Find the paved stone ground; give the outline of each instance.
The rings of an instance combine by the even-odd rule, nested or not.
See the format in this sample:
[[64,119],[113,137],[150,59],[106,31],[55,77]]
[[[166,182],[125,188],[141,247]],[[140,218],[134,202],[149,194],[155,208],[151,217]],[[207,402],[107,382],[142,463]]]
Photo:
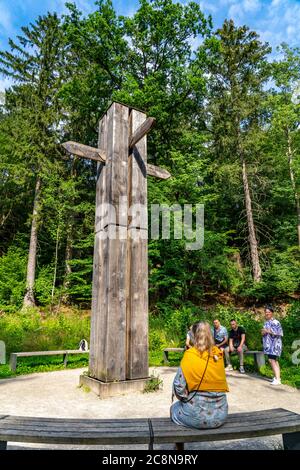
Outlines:
[[[79,376],[85,369],[77,369],[20,376],[16,378],[0,380],[0,414],[7,414],[29,416],[77,418],[119,418],[158,417],[169,416],[169,410],[171,403],[171,387],[176,368],[160,367],[151,369],[163,379],[163,389],[157,392],[145,394],[137,393],[106,399],[100,399],[91,392],[86,392],[78,387]],[[268,380],[252,375],[242,375],[234,371],[227,374],[230,391],[228,398],[230,412],[255,411],[281,407],[300,413],[300,391],[285,385],[274,387],[270,385]],[[209,443],[186,444],[186,449],[273,449],[280,448],[282,444],[281,435],[271,437]],[[62,446],[35,444],[9,443],[8,449],[95,449],[109,449],[109,446]],[[157,449],[172,449],[173,445],[157,445]],[[133,449],[147,449],[147,446],[137,445]],[[115,446],[114,449],[128,449],[128,446]]]

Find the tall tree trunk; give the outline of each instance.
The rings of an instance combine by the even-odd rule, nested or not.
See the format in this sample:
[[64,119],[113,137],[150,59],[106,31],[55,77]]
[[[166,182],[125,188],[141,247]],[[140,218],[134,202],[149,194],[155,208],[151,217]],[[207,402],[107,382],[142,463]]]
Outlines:
[[294,172],[293,167],[293,152],[291,138],[290,132],[288,128],[286,128],[287,146],[287,155],[289,166],[290,177],[294,194],[295,201],[296,205],[297,219],[297,223],[298,243],[299,248],[300,246],[300,196],[297,190],[296,185]]
[[70,262],[72,259],[72,246],[73,238],[72,227],[72,223],[71,221],[68,225],[67,232],[67,237],[65,255],[65,273],[63,285],[63,289],[64,293],[62,299],[63,303],[68,303],[68,296],[69,298],[67,291],[69,287],[70,282],[69,280],[69,276],[72,272],[72,270]]
[[59,219],[57,230],[56,239],[55,258],[54,270],[53,279],[52,289],[51,296],[51,304],[53,304],[54,293],[55,289],[57,273],[58,257],[59,239],[60,225],[60,221]]
[[245,198],[245,202],[247,217],[248,228],[249,234],[249,238],[251,257],[253,276],[254,282],[259,282],[261,279],[261,270],[258,251],[258,247],[253,216],[251,196],[250,194],[246,164],[244,159],[242,156],[242,171],[244,192]]
[[35,277],[36,263],[37,249],[37,245],[38,237],[37,239],[38,227],[39,205],[39,200],[41,188],[41,179],[38,175],[36,182],[34,200],[32,220],[30,241],[28,258],[27,271],[26,286],[26,290],[23,302],[23,306],[26,307],[35,306],[34,289]]
[[[63,303],[68,303],[69,299],[68,292],[67,292],[70,284],[69,277],[72,272],[72,268],[70,263],[72,259],[73,253],[72,247],[73,241],[73,231],[74,217],[72,212],[69,216],[69,218],[66,232],[67,238],[66,242],[65,261],[65,272],[63,284],[63,289],[64,293],[62,299]],[[77,159],[75,157],[72,162],[71,171],[71,179],[73,180],[77,177],[76,166]],[[74,198],[72,198],[71,202],[74,203]]]

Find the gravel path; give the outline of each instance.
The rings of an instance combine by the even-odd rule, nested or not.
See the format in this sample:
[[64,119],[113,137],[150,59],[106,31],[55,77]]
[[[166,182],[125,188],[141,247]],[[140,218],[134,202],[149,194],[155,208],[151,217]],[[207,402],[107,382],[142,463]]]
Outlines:
[[[145,394],[138,393],[101,400],[91,392],[84,391],[78,387],[79,376],[85,369],[77,369],[36,374],[22,376],[10,379],[0,380],[0,414],[10,414],[28,416],[80,418],[99,418],[158,417],[168,416],[171,402],[171,387],[176,368],[161,367],[149,369],[158,373],[163,380],[163,389],[157,392]],[[253,411],[282,407],[300,413],[300,391],[285,385],[274,387],[270,386],[269,381],[253,375],[242,375],[234,371],[227,374],[230,391],[228,398],[230,412]],[[198,443],[186,445],[186,449],[272,449],[280,447],[282,442],[280,435],[271,437],[209,443]],[[61,446],[34,444],[10,443],[9,449],[47,448],[88,449],[108,449],[108,446]],[[174,446],[165,444],[157,448],[164,449],[170,449]],[[135,449],[146,449],[148,446],[136,445]],[[116,446],[115,449],[128,449],[128,446]]]

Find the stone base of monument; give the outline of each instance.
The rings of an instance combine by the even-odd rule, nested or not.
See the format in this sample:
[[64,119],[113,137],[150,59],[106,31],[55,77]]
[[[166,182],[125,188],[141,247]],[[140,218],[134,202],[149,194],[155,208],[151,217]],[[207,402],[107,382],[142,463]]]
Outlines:
[[82,375],[80,377],[80,386],[85,386],[89,387],[91,391],[101,398],[106,398],[114,396],[137,392],[143,392],[145,385],[149,378],[137,379],[123,381],[111,382],[106,383],[88,376]]

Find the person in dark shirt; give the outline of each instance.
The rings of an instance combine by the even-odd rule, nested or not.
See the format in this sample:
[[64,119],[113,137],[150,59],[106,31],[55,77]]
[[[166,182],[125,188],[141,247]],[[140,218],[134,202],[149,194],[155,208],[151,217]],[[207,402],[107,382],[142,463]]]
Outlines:
[[230,355],[233,354],[238,354],[240,362],[240,368],[239,369],[241,373],[245,373],[244,366],[244,352],[248,349],[245,343],[246,337],[246,333],[244,328],[239,326],[234,318],[230,321],[231,329],[229,335],[229,345],[225,349],[225,356],[227,365],[226,370],[234,370],[231,364]]

